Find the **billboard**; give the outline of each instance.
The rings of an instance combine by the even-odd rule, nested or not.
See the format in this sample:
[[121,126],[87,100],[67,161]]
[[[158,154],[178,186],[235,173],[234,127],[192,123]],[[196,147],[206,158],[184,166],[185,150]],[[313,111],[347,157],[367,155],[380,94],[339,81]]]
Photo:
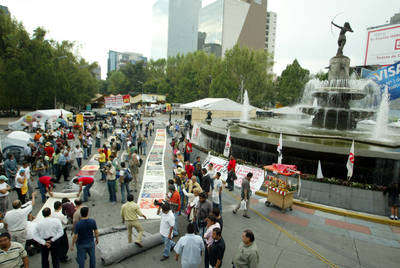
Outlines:
[[109,97],[104,97],[105,103],[106,108],[121,108],[124,104],[123,97],[122,95],[118,95],[114,96],[112,95]]
[[396,62],[400,61],[400,23],[395,25],[388,25],[367,30],[367,41],[364,61],[364,65],[384,65],[384,66],[393,64]]

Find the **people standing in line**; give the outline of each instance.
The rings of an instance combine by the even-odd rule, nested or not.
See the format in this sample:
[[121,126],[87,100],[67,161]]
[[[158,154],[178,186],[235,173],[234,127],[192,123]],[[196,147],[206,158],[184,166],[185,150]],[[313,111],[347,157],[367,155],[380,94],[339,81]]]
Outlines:
[[105,173],[107,174],[106,181],[107,179],[107,184],[109,195],[109,201],[114,204],[116,203],[116,171],[111,162],[108,162],[106,165],[105,169],[106,169]]
[[211,179],[206,168],[202,168],[201,171],[202,175],[200,185],[202,189],[207,195],[207,197],[210,197],[211,195]]
[[180,198],[179,192],[176,189],[174,185],[170,185],[168,188],[170,196],[170,197],[166,199],[168,200],[171,206],[171,209],[174,215],[175,219],[175,223],[173,231],[173,235],[176,236],[180,235],[179,234],[178,229],[178,218],[181,207]]
[[221,215],[222,213],[222,195],[223,183],[220,177],[221,177],[221,173],[217,171],[214,177],[214,187],[212,191],[212,194],[213,208],[218,208],[220,212]]
[[227,187],[229,191],[233,191],[234,189],[234,181],[236,178],[235,167],[236,169],[236,161],[235,159],[231,154],[230,159],[227,168],[228,174],[227,181],[228,187]]
[[71,251],[73,251],[76,243],[77,251],[77,261],[79,268],[84,268],[85,266],[86,254],[88,254],[90,259],[90,268],[95,268],[96,264],[95,253],[95,247],[98,243],[98,237],[99,235],[96,222],[95,220],[88,217],[89,211],[89,207],[83,207],[80,209],[81,219],[76,225],[74,229],[74,233],[71,246]]
[[9,179],[9,183],[12,189],[15,188],[15,177],[17,173],[17,163],[15,158],[13,154],[8,154],[8,158],[5,160],[4,165],[4,169],[6,173],[7,178]]
[[187,234],[179,239],[174,248],[175,253],[176,251],[175,260],[179,262],[179,257],[181,257],[181,264],[183,268],[199,267],[202,257],[202,253],[205,249],[203,241],[201,237],[195,234],[195,227],[194,223],[189,223],[187,226]]
[[138,179],[139,169],[140,162],[139,161],[140,158],[139,157],[137,154],[137,150],[134,150],[133,154],[131,154],[129,163],[129,167],[132,177],[132,181],[133,187],[135,192],[137,192]]
[[25,247],[26,237],[26,224],[28,219],[28,215],[32,212],[32,209],[35,204],[36,193],[34,192],[32,195],[32,201],[27,202],[23,208],[20,200],[15,200],[12,202],[13,210],[7,211],[4,218],[4,222],[7,226],[7,229],[11,236],[12,240],[20,243]]
[[[175,223],[175,219],[174,215],[170,209],[170,208],[169,204],[165,203],[158,207],[158,209],[157,214],[161,216],[160,228],[160,233],[162,237],[162,240],[164,244],[164,248],[162,256],[160,260],[160,261],[164,261],[168,259],[169,257],[170,251],[175,247],[175,243],[172,239],[173,235],[173,230]],[[161,211],[161,215],[160,214]]]
[[53,194],[52,191],[54,187],[54,184],[56,181],[57,180],[49,176],[43,176],[39,178],[38,182],[38,186],[40,191],[42,203],[45,203],[47,198],[46,197],[46,193],[50,193],[49,194],[52,198]]
[[89,197],[91,196],[90,192],[90,188],[93,186],[94,182],[94,178],[92,177],[80,177],[78,178],[73,179],[73,183],[74,183],[80,186],[79,191],[77,195],[79,199],[79,197],[83,188],[83,202],[87,202]]
[[123,205],[122,204],[121,211],[122,223],[125,223],[128,231],[128,243],[132,243],[132,229],[135,228],[138,233],[135,243],[136,244],[140,247],[143,247],[142,243],[142,239],[144,230],[138,219],[140,217],[138,216],[145,218],[143,219],[147,219],[147,218],[141,211],[138,205],[134,202],[134,198],[133,195],[129,194],[127,198],[128,202]]
[[257,268],[259,263],[259,255],[257,246],[255,242],[254,243],[255,239],[254,233],[250,230],[248,230],[248,229],[243,232],[241,237],[242,241],[240,243],[238,250],[233,259],[233,266],[236,268]]
[[64,232],[60,219],[50,217],[51,215],[51,209],[47,207],[42,210],[42,214],[44,218],[38,221],[33,231],[33,239],[41,245],[41,259],[43,268],[49,268],[49,262],[48,258],[51,253],[52,264],[53,268],[60,268],[60,258],[59,254],[60,250],[59,239],[63,236]]
[[125,162],[121,162],[121,168],[119,172],[119,181],[121,193],[121,203],[125,203],[126,202],[125,197],[125,195],[129,196],[130,190],[129,183],[131,182],[133,178],[130,171],[126,166]]
[[[253,175],[250,171],[242,181],[241,190],[241,200],[246,202],[246,206],[244,210],[243,217],[250,218],[250,215],[249,217],[248,212],[250,205],[250,199],[252,194],[250,186],[250,181],[253,176]],[[239,203],[235,209],[233,211],[234,214],[236,214],[241,205],[241,202],[239,202]]]
[[205,242],[205,254],[204,258],[205,268],[208,268],[209,266],[209,250],[213,242],[214,242],[213,237],[213,232],[214,228],[219,228],[220,230],[220,226],[215,217],[211,214],[206,217],[206,221],[207,225],[206,226],[206,230],[203,237]]
[[184,160],[186,161],[190,161],[190,157],[192,152],[192,145],[190,141],[190,140],[185,138],[184,142],[185,142],[184,156]]
[[82,161],[83,155],[84,154],[83,150],[80,146],[79,144],[75,146],[74,152],[75,158],[77,162],[78,168],[80,169],[82,165]]
[[29,261],[27,253],[23,245],[17,242],[12,242],[10,234],[6,232],[0,233],[0,264],[2,267],[13,268],[29,268]]
[[222,237],[222,230],[218,228],[214,228],[212,234],[213,242],[209,248],[209,265],[214,268],[218,268],[222,267],[222,261],[224,256],[225,250],[225,243],[223,238]]
[[20,169],[15,178],[15,189],[17,193],[18,197],[18,199],[23,203],[21,204],[25,204],[25,201],[28,190],[28,180],[25,174],[25,169]]
[[400,205],[399,197],[400,191],[399,184],[396,182],[394,182],[384,189],[383,193],[385,196],[387,192],[388,194],[388,205],[390,208],[391,215],[389,218],[392,220],[399,220],[398,216],[398,208]]
[[66,225],[68,224],[68,220],[67,216],[62,213],[62,204],[59,200],[54,203],[54,212],[51,216],[60,220],[63,228],[63,235],[57,242],[59,246],[60,251],[59,252],[59,258],[61,263],[65,263],[69,261],[70,260],[67,255],[69,249],[69,245],[68,238],[66,231]]
[[197,230],[198,230],[201,237],[203,237],[206,230],[207,223],[206,220],[207,216],[212,212],[212,206],[211,202],[207,199],[207,195],[203,192],[199,194],[199,201],[195,209],[196,215],[194,219],[197,225]]
[[2,213],[2,215],[5,215],[7,211],[9,206],[8,199],[9,192],[11,191],[11,187],[7,184],[8,180],[8,179],[6,176],[2,175],[0,177],[0,213]]

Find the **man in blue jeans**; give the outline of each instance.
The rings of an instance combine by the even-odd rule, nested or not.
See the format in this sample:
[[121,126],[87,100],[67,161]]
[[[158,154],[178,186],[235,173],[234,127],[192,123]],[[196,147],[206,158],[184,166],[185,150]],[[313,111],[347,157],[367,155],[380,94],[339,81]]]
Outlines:
[[[165,245],[162,257],[161,257],[160,261],[164,261],[168,259],[169,257],[170,251],[172,251],[175,246],[175,242],[172,240],[173,230],[175,223],[175,217],[173,213],[170,209],[169,203],[165,203],[160,207],[158,209],[157,215],[158,213],[161,217],[160,228],[160,234],[161,234],[164,245]],[[161,214],[160,214],[160,210],[161,210]]]
[[87,202],[88,201],[88,197],[90,197],[90,188],[93,186],[94,182],[94,178],[92,177],[80,177],[78,178],[74,178],[72,182],[80,186],[79,192],[78,193],[78,197],[79,197],[83,188],[83,202]]
[[[81,216],[81,220],[76,224],[74,231],[74,235],[72,240],[71,251],[73,251],[76,242],[77,248],[77,262],[80,268],[84,268],[85,264],[86,254],[88,254],[90,258],[90,268],[95,268],[96,264],[95,253],[95,244],[98,245],[98,232],[96,223],[94,219],[89,219],[88,215],[89,211],[89,207],[82,207],[80,211]],[[95,241],[93,240],[95,236]]]

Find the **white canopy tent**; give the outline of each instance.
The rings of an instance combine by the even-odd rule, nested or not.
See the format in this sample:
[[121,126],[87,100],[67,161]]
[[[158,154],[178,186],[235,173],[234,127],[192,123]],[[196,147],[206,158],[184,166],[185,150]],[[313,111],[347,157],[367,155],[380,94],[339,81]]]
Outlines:
[[5,138],[2,145],[4,147],[1,149],[11,146],[19,146],[25,148],[29,145],[28,144],[33,142],[32,136],[23,131],[13,131],[5,137]]
[[53,125],[61,115],[64,120],[72,120],[72,113],[63,109],[52,109],[48,110],[38,110],[28,113],[16,121],[8,123],[8,128],[12,130],[23,130],[32,127],[32,122],[37,122],[39,127],[43,129],[45,128],[45,122],[46,120]]

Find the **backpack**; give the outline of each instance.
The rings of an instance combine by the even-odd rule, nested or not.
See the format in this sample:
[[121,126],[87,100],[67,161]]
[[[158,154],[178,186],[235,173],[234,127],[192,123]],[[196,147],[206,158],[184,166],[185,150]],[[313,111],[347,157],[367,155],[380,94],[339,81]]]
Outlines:
[[124,182],[124,183],[128,183],[132,181],[133,179],[133,178],[129,170],[130,169],[125,169]]

